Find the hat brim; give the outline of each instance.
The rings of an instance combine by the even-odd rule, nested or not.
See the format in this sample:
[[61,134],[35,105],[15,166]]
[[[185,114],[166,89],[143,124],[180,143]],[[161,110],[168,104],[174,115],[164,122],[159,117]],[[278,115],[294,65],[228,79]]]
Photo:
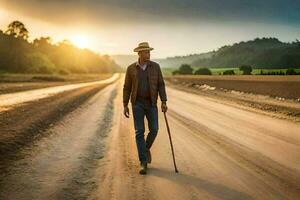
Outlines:
[[136,52],[148,50],[150,51],[154,49],[154,48],[151,47],[143,48],[138,47],[134,49],[134,52]]

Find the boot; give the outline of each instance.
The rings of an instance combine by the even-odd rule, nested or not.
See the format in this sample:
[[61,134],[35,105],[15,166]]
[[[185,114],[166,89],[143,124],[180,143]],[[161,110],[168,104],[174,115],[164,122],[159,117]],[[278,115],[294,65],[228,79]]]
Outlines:
[[139,173],[144,175],[145,174],[147,173],[147,163],[145,162],[143,163],[141,163],[140,168],[140,169]]

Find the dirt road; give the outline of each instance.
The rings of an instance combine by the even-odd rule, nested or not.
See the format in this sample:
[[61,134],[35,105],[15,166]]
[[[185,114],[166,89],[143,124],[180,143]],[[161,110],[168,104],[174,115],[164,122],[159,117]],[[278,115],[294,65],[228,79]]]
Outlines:
[[70,84],[66,85],[51,87],[44,88],[42,89],[38,89],[21,92],[14,93],[8,94],[4,94],[0,96],[0,107],[2,108],[0,111],[4,108],[6,111],[15,105],[17,105],[25,103],[29,101],[34,101],[54,95],[60,93],[72,90],[79,88],[85,87],[98,84],[108,84],[114,81],[119,77],[119,73],[114,73],[110,78],[103,80],[93,82],[81,83]]
[[166,127],[159,103],[159,132],[155,142],[152,147],[152,162],[149,166],[148,174],[144,176],[138,174],[138,160],[133,123],[132,112],[130,108],[130,118],[125,118],[122,113],[122,89],[124,76],[117,82],[109,85],[99,91],[75,109],[69,112],[56,123],[44,130],[44,137],[22,149],[22,157],[11,163],[6,173],[1,175],[0,190],[0,199],[156,199],[239,199],[243,200],[258,199],[300,199],[300,127],[299,123],[273,118],[220,103],[209,97],[205,97],[177,90],[167,87],[168,101],[168,110],[167,115],[172,135],[179,174],[174,174],[171,152]]

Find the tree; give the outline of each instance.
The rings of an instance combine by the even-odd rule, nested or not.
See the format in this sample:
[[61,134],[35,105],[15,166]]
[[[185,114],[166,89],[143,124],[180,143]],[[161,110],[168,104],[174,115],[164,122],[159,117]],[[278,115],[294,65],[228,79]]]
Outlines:
[[173,72],[172,70],[172,75],[180,74],[179,73],[179,71],[178,70],[174,70]]
[[238,68],[240,69],[238,70],[243,71],[243,75],[251,75],[252,69],[253,68],[249,65],[243,65]]
[[25,67],[26,68],[23,64],[23,62],[25,58],[25,54],[30,47],[30,45],[27,40],[29,32],[28,31],[23,23],[19,21],[13,21],[8,25],[7,29],[4,35],[0,34],[1,38],[1,42],[4,47],[4,49],[6,45],[6,49],[1,53],[5,53],[6,56],[4,56],[0,59],[5,59],[4,64],[3,63],[1,64],[4,69],[13,72],[18,72],[23,71]]
[[36,46],[47,46],[51,44],[52,39],[49,37],[41,37],[38,39],[34,39],[33,43],[35,47]]
[[46,55],[38,52],[33,52],[35,53],[27,54],[26,57],[25,63],[27,67],[26,69],[26,72],[35,73],[51,73],[55,71],[55,66]]
[[77,73],[109,73],[117,71],[121,71],[121,67],[116,64],[108,55],[101,55],[90,50],[77,48],[77,47],[67,40],[65,40],[57,44],[51,44],[51,37],[43,37],[36,39],[32,43],[27,40],[28,36],[28,31],[22,23],[18,21],[15,21],[9,24],[8,28],[4,33],[0,30],[0,72],[25,73],[58,73],[62,74]]
[[198,68],[200,69],[196,70],[194,74],[199,75],[212,75],[212,73],[210,69],[206,68]]
[[189,64],[182,64],[179,68],[178,72],[180,73],[178,74],[193,74],[193,70]]
[[225,70],[223,73],[223,75],[235,75],[235,74],[234,70]]
[[287,68],[286,75],[297,75],[298,74],[293,68],[289,68],[288,70]]
[[17,38],[21,38],[25,40],[27,40],[29,36],[29,33],[27,29],[23,23],[19,21],[15,21],[11,22],[8,26],[7,30],[5,32],[6,34],[11,35]]

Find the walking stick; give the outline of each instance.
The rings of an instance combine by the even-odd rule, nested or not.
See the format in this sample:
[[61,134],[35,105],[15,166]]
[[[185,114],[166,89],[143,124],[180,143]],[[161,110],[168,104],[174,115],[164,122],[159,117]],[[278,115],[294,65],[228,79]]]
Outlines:
[[168,133],[171,147],[173,159],[174,166],[175,168],[175,172],[178,173],[178,171],[176,165],[174,152],[173,147],[171,136],[169,127],[166,115],[166,112],[164,112],[164,117],[166,122],[167,128]]

